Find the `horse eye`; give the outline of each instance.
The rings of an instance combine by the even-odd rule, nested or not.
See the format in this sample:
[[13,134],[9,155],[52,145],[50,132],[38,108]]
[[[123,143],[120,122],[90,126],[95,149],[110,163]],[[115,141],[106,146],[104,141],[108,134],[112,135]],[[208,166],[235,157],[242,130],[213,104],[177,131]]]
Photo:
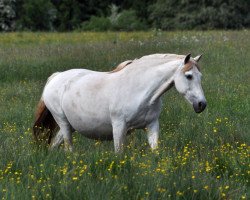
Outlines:
[[186,77],[188,80],[192,80],[193,76],[191,74],[187,74],[189,75],[186,75]]

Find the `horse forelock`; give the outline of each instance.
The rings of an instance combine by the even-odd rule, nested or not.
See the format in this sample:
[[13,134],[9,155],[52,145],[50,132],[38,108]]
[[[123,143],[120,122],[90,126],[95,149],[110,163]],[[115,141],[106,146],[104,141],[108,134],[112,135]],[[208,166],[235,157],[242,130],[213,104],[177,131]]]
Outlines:
[[195,67],[199,70],[197,71],[200,71],[200,68],[198,64],[196,63],[198,62],[192,61],[188,61],[190,62],[186,63],[182,69],[182,70],[184,73],[190,70],[194,67]]

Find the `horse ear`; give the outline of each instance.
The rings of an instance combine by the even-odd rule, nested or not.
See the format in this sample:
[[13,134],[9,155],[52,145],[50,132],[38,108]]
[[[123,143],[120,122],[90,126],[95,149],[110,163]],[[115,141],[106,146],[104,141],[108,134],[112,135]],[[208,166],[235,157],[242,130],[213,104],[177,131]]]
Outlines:
[[184,65],[188,63],[190,59],[191,55],[191,53],[190,53],[187,55],[186,56],[184,60]]
[[197,62],[199,62],[200,58],[201,60],[202,55],[203,54],[197,56],[193,59]]

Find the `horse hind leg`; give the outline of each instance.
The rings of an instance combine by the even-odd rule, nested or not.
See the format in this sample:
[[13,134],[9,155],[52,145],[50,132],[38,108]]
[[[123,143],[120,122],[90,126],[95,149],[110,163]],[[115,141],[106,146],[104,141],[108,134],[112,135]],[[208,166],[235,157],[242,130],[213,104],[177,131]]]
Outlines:
[[59,130],[55,137],[54,137],[52,141],[51,146],[51,147],[49,148],[54,149],[60,146],[60,145],[63,141],[63,136],[61,131]]
[[64,146],[64,147],[66,151],[71,151],[72,153],[73,149],[72,136],[71,127],[67,127],[69,128],[66,128],[63,134]]
[[56,119],[57,122],[60,129],[55,137],[52,142],[51,149],[53,149],[60,146],[61,143],[64,142],[64,147],[66,151],[73,151],[72,136],[72,130],[71,126],[67,120],[60,120]]

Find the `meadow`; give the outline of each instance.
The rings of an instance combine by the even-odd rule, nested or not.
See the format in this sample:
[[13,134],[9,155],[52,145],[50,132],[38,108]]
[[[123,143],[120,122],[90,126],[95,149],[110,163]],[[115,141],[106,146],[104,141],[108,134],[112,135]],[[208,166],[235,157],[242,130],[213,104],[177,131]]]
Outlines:
[[[0,199],[135,199],[250,199],[250,164],[249,160],[250,140],[250,76],[249,72],[250,56],[250,30],[242,31],[212,31],[200,32],[196,31],[180,32],[120,32],[94,33],[90,32],[56,33],[0,33],[0,195]],[[88,139],[76,133],[74,135],[74,152],[65,152],[63,148],[51,151],[45,146],[37,146],[33,139],[31,128],[33,124],[35,110],[48,76],[55,71],[61,71],[73,68],[86,68],[99,71],[109,71],[122,61],[135,58],[154,53],[167,53],[186,54],[190,53],[194,56],[203,53],[200,65],[203,76],[202,83],[208,105],[205,111],[200,114],[196,114],[188,103],[173,89],[164,94],[164,102],[160,119],[160,139],[159,148],[155,151],[151,151],[147,143],[146,134],[142,131],[137,131],[127,137],[128,143],[123,154],[118,155],[114,153],[113,142],[102,142]]]

